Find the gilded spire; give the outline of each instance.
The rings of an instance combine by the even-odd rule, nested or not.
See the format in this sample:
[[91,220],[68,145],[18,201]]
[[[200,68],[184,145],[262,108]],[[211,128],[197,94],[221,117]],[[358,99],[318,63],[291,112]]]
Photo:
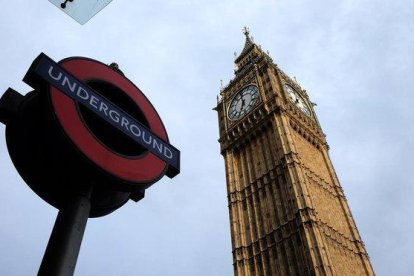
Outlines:
[[246,37],[246,39],[244,47],[238,58],[236,58],[236,62],[242,58],[244,54],[248,52],[253,45],[255,45],[251,36],[250,37],[250,32],[249,28],[245,27],[243,28],[243,32]]
[[249,28],[246,27],[246,25],[243,29],[243,33],[245,34],[246,38],[249,38],[249,34],[250,34]]

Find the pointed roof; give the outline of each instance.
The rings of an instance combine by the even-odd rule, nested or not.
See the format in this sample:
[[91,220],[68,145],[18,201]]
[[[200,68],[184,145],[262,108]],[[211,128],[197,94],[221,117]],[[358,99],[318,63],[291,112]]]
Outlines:
[[242,51],[238,57],[236,58],[235,62],[237,62],[241,60],[242,58],[255,44],[252,39],[250,35],[250,32],[248,28],[246,27],[244,27],[243,32],[246,37],[246,39],[244,47]]

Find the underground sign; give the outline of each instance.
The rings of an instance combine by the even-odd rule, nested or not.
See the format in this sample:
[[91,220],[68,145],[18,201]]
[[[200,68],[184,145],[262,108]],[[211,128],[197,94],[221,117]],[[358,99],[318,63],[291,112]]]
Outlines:
[[[82,153],[100,167],[106,171],[126,181],[140,183],[152,182],[164,174],[171,178],[178,174],[180,169],[180,152],[168,142],[168,136],[159,115],[146,97],[134,84],[121,74],[104,64],[95,60],[79,57],[64,59],[58,64],[44,54],[40,54],[33,63],[24,79],[25,82],[34,87],[39,83],[39,79],[47,82],[50,86],[50,95],[51,103],[57,118],[64,131]],[[81,116],[80,106],[98,116],[116,130],[121,132],[132,140],[146,150],[137,155],[123,154],[113,148],[116,144],[103,142],[103,135],[98,136],[85,121],[85,116]],[[119,102],[126,102],[125,98],[141,112],[141,122],[129,114],[115,103],[100,93],[94,90],[91,83],[98,83],[116,88],[116,93],[124,93],[124,99]]]

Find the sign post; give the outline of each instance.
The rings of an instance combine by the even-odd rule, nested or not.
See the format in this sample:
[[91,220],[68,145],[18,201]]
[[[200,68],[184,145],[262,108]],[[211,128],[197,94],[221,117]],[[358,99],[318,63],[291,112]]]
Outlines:
[[146,189],[165,175],[173,179],[180,171],[180,151],[170,144],[167,133],[161,119],[152,104],[140,90],[133,83],[118,71],[98,61],[81,57],[67,58],[57,63],[42,53],[33,62],[23,80],[35,89],[24,96],[9,88],[0,99],[0,121],[6,124],[6,140],[10,156],[18,172],[33,191],[50,204],[60,209],[39,271],[39,275],[73,275],[88,217],[97,217],[106,215],[121,207],[130,199],[138,201],[144,198]]
[[41,264],[38,273],[39,276],[47,276],[51,275],[62,276],[70,276],[74,274],[74,272],[82,241],[87,222],[90,212],[91,205],[90,200],[92,190],[92,186],[90,190],[80,194],[59,211]]

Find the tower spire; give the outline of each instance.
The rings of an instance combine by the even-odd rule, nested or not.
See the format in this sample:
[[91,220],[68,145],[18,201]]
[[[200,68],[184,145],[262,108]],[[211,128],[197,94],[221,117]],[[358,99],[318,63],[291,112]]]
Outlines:
[[244,54],[248,52],[253,45],[255,45],[251,36],[250,37],[250,32],[249,28],[245,26],[243,29],[243,34],[244,34],[246,38],[244,47],[240,54],[238,58],[236,58],[236,62],[241,59]]
[[250,31],[248,27],[245,26],[243,29],[243,33],[245,34],[246,38],[249,38]]
[[243,32],[246,37],[245,49],[247,45],[250,46],[254,44],[253,40],[250,34],[250,30],[249,28],[245,26],[243,29]]

